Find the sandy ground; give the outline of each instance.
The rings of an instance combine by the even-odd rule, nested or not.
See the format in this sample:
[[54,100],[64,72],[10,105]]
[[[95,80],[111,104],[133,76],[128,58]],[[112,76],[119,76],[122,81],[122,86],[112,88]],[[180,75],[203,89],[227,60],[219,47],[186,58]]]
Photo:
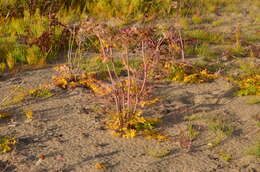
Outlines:
[[[222,78],[212,83],[183,85],[176,83],[155,83],[155,95],[164,98],[162,102],[149,108],[146,115],[160,118],[164,121],[160,126],[164,134],[169,136],[170,140],[161,142],[155,140],[138,137],[131,139],[124,139],[113,136],[103,125],[106,116],[101,109],[106,105],[102,104],[102,98],[96,96],[89,90],[82,88],[77,88],[73,90],[64,90],[57,88],[53,88],[54,96],[49,98],[30,99],[1,110],[14,114],[11,118],[1,120],[0,127],[1,136],[16,136],[18,140],[15,150],[10,154],[0,154],[0,166],[3,170],[8,165],[7,171],[29,171],[42,172],[46,171],[79,172],[105,171],[122,172],[160,172],[177,172],[240,171],[260,171],[260,160],[246,153],[251,145],[255,143],[260,130],[254,121],[253,116],[260,113],[260,105],[249,105],[245,102],[249,97],[233,97],[233,86]],[[216,136],[208,128],[206,123],[201,120],[193,121],[199,128],[200,135],[192,143],[192,147],[189,152],[181,147],[177,138],[188,123],[185,118],[194,114],[203,118],[212,115],[216,115],[229,121],[234,127],[234,133],[215,148],[210,149],[208,145]],[[50,82],[55,72],[52,68],[46,68],[33,71],[26,71],[1,80],[0,91],[1,97],[7,95],[14,86],[19,85],[24,88],[36,88],[39,84]],[[151,156],[148,151],[170,151],[169,155],[159,158]],[[33,109],[33,121],[28,121],[23,114],[23,109]],[[226,162],[218,156],[222,152],[232,154],[231,162]],[[94,167],[97,162],[108,166],[103,170],[99,170]],[[43,160],[38,156],[45,155]]]
[[[154,83],[154,96],[161,97],[162,101],[148,108],[146,115],[152,117],[161,118],[163,122],[159,126],[161,132],[169,137],[168,141],[161,142],[141,137],[130,139],[119,138],[111,135],[110,131],[105,128],[104,123],[107,114],[103,110],[106,106],[102,97],[96,96],[88,89],[80,88],[65,90],[57,88],[52,89],[54,96],[47,98],[31,98],[14,105],[0,109],[3,112],[11,113],[12,117],[0,120],[0,136],[14,136],[18,139],[15,148],[11,153],[4,154],[0,152],[0,171],[11,172],[93,172],[97,171],[124,172],[242,172],[255,172],[260,171],[260,159],[248,154],[249,149],[259,140],[260,129],[253,117],[260,114],[260,104],[249,105],[247,102],[250,97],[234,97],[234,87],[223,78],[219,79],[211,83],[198,84],[160,83]],[[221,13],[211,17],[224,21],[217,27],[209,27],[210,30],[232,33],[237,26],[241,25],[242,31],[254,35],[259,29],[259,20],[257,16],[258,7],[244,1],[236,12],[228,15]],[[8,96],[16,86],[28,89],[38,88],[40,84],[46,84],[52,81],[52,76],[58,74],[50,67],[31,71],[26,71],[0,78],[0,97]],[[219,136],[211,130],[207,120],[213,117],[221,119],[234,128],[233,134],[222,140],[220,144],[213,148],[209,146]],[[180,136],[183,131],[187,131],[188,117],[196,119],[191,121],[199,133],[198,137],[192,141],[191,148],[188,152],[180,143]],[[33,121],[28,121],[23,113],[23,109],[33,109]],[[151,155],[150,151],[161,152],[169,151],[168,155],[159,158]],[[95,163],[100,163],[108,167],[100,170],[95,167]],[[220,154],[233,155],[227,163]],[[247,2],[256,2],[251,0]]]

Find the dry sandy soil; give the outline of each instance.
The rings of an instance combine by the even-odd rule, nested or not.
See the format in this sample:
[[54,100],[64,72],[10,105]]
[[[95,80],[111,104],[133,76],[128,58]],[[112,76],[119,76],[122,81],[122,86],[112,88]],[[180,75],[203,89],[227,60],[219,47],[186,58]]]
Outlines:
[[[0,155],[0,169],[7,171],[27,171],[42,172],[46,171],[79,172],[105,171],[122,172],[139,172],[143,171],[150,172],[177,172],[240,171],[248,171],[255,172],[260,170],[260,160],[253,156],[247,154],[250,147],[256,143],[260,129],[256,124],[253,117],[260,113],[260,104],[250,105],[246,103],[247,97],[233,97],[233,86],[222,78],[211,83],[185,85],[176,83],[155,83],[155,96],[161,97],[164,101],[150,107],[145,115],[162,118],[163,122],[159,127],[165,135],[169,136],[170,140],[161,142],[155,140],[138,137],[131,139],[124,139],[113,136],[103,125],[106,115],[103,111],[102,97],[96,96],[89,90],[82,88],[78,88],[70,90],[63,90],[59,88],[53,88],[54,96],[47,98],[39,98],[29,99],[1,110],[5,110],[14,115],[10,118],[1,120],[0,127],[1,136],[16,136],[18,140],[15,150],[10,153]],[[37,88],[40,84],[50,82],[55,72],[51,67],[32,71],[26,71],[1,79],[0,92],[1,97],[8,95],[13,87],[19,85],[24,88]],[[215,148],[210,148],[209,144],[218,136],[208,128],[208,123],[204,121],[212,115],[225,120],[235,128],[233,134],[225,139]],[[192,143],[192,148],[188,151],[180,145],[178,138],[181,131],[185,131],[188,123],[187,116],[198,116],[192,122],[199,132],[198,136]],[[23,114],[23,109],[33,109],[33,120],[29,122]],[[228,163],[220,157],[221,152],[233,156]],[[168,154],[159,158],[150,153],[151,151],[160,153],[168,150]],[[104,164],[108,167],[102,170],[94,168],[96,163]],[[41,155],[46,156],[42,161]]]
[[[16,136],[17,144],[11,153],[0,153],[0,171],[11,172],[93,172],[97,171],[124,172],[251,172],[260,171],[260,159],[248,154],[249,149],[259,140],[260,128],[253,117],[260,114],[260,104],[247,104],[249,97],[234,97],[234,87],[222,77],[211,83],[196,84],[164,83],[154,83],[154,96],[161,97],[162,101],[148,108],[146,115],[162,119],[159,128],[163,134],[168,136],[169,140],[161,142],[156,140],[137,137],[130,139],[119,138],[111,135],[110,131],[105,128],[104,122],[106,118],[104,98],[94,95],[91,90],[80,88],[65,90],[58,88],[52,88],[53,96],[48,98],[30,98],[18,103],[4,108],[0,108],[0,112],[12,113],[12,117],[0,120],[0,136]],[[12,89],[18,86],[28,89],[38,88],[40,84],[46,84],[52,82],[52,76],[58,73],[51,67],[29,71],[25,71],[12,75],[0,77],[0,98],[10,95]],[[208,29],[227,32],[234,32],[234,27],[241,23],[242,31],[254,35],[259,27],[252,18],[257,16],[257,7],[249,7],[245,1],[239,11],[240,15],[235,14],[215,16],[224,23],[218,27]],[[215,118],[223,121],[234,130],[231,135],[226,137],[215,147],[211,147],[220,135],[211,129],[209,120]],[[181,139],[182,133],[188,131],[187,126],[191,122],[199,134],[193,141],[189,150],[183,147]],[[33,109],[33,117],[31,121],[25,118],[23,109]],[[98,169],[94,166],[97,162],[106,165],[107,169]],[[226,156],[232,156],[228,162],[224,160]],[[165,156],[155,157],[161,154]]]

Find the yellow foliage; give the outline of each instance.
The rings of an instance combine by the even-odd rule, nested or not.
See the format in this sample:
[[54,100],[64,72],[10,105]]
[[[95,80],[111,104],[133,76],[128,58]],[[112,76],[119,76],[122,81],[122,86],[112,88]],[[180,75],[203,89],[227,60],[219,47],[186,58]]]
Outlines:
[[108,167],[98,162],[95,164],[95,168],[98,169],[106,169]]
[[218,77],[214,74],[209,74],[207,70],[203,70],[198,73],[187,75],[186,73],[184,76],[183,82],[186,83],[201,83],[216,79]]
[[183,64],[172,64],[168,63],[170,64],[166,64],[166,70],[172,70],[172,75],[170,79],[173,81],[175,81],[187,83],[202,83],[206,82],[211,81],[217,78],[217,75],[215,74],[210,74],[207,69],[203,69],[203,70],[197,67]]
[[15,58],[13,58],[11,53],[10,53],[7,55],[6,62],[9,69],[13,69],[15,65]]
[[5,138],[0,138],[0,151],[4,153],[9,152],[11,151],[13,146],[16,144],[16,140],[15,137],[9,138],[7,138],[3,137]]
[[5,118],[7,118],[11,116],[11,115],[7,113],[4,113],[0,114],[0,119]]
[[123,119],[126,114],[113,114],[112,117],[111,121],[107,123],[107,127],[112,130],[112,134],[115,136],[126,138],[131,138],[135,137],[139,133],[151,138],[159,140],[164,140],[166,136],[162,136],[151,131],[156,127],[154,125],[160,122],[161,122],[161,120],[156,118],[145,118],[141,116],[143,112],[141,111],[137,111],[133,116],[132,118],[122,124],[123,126],[120,125],[120,120]]
[[126,133],[121,136],[124,138],[132,138],[136,136],[137,131],[133,129],[122,128],[124,129],[122,130]]
[[257,75],[253,75],[241,77],[241,80],[237,81],[235,81],[238,85],[240,89],[237,93],[237,95],[241,96],[254,95],[260,95],[260,75],[256,74]]
[[34,97],[49,97],[53,96],[53,95],[48,88],[44,88],[43,86],[43,88],[39,88],[35,89],[29,91],[29,94]]
[[240,88],[245,89],[243,88],[247,88],[253,85],[255,85],[255,87],[259,89],[260,87],[260,75],[254,75],[256,76],[246,78],[242,80],[241,85],[240,83]]
[[61,78],[57,77],[55,78],[54,79],[54,85],[62,88],[65,89],[68,87],[68,82],[65,78]]
[[82,81],[80,81],[80,85],[81,84],[89,88],[95,93],[99,95],[103,95],[102,96],[110,94],[112,91],[112,89],[108,87],[108,86],[101,82],[95,79],[86,79]]
[[168,137],[151,131],[146,131],[144,132],[143,133],[143,134],[146,138],[151,139],[155,139],[161,141],[166,141],[170,139]]
[[33,111],[30,109],[26,110],[24,110],[25,115],[27,119],[31,120],[33,117]]
[[145,106],[157,103],[160,99],[158,98],[156,98],[151,100],[145,101],[141,101],[140,104],[141,107],[145,107]]
[[162,122],[162,120],[158,118],[146,118],[146,121],[150,123],[157,124]]
[[90,74],[90,75],[74,76],[73,75],[59,76],[53,77],[54,83],[54,85],[62,88],[65,89],[69,87],[71,88],[80,87],[85,87],[89,88],[95,93],[102,96],[110,94],[112,91],[112,90],[107,84],[95,79],[93,73]]
[[113,136],[120,137],[122,136],[122,134],[114,130],[111,131],[111,132]]
[[40,51],[38,47],[34,45],[35,46],[31,46],[33,47],[27,49],[27,54],[26,59],[29,65],[37,64],[39,56],[39,51]]
[[119,131],[119,133],[122,129],[120,125],[120,118],[119,117],[117,118],[113,118],[109,123],[108,121],[107,127],[115,131]]
[[4,72],[6,68],[6,64],[4,63],[0,63],[0,72]]
[[72,81],[68,84],[70,88],[75,88],[81,85],[77,82]]
[[169,70],[172,66],[173,65],[169,62],[165,62],[164,64],[164,68]]

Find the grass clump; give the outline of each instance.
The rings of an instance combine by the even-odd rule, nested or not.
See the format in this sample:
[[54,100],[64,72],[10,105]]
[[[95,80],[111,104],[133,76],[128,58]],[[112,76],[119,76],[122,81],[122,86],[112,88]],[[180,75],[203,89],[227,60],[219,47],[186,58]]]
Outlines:
[[[41,15],[39,10],[35,10],[35,12],[31,14],[29,10],[25,10],[22,17],[18,18],[12,17],[8,18],[3,21],[5,24],[0,27],[1,34],[0,43],[3,42],[0,46],[0,51],[2,55],[0,62],[2,65],[2,70],[8,69],[11,70],[17,65],[21,64],[38,65],[44,65],[51,57],[55,56],[62,46],[62,43],[60,42],[62,33],[64,29],[59,23],[56,18],[49,18],[46,16]],[[56,23],[53,22],[56,21]]]
[[188,18],[186,17],[181,17],[178,21],[178,22],[184,30],[188,30],[190,27],[190,23]]
[[209,129],[215,133],[222,133],[227,136],[231,136],[232,135],[234,131],[234,127],[225,120],[223,119],[211,118],[213,119],[208,120],[208,125]]
[[204,59],[208,60],[213,59],[213,57],[217,56],[216,55],[213,51],[212,49],[211,51],[209,44],[207,43],[203,43],[200,45],[196,46],[194,52],[195,50],[196,55],[201,58]]
[[104,19],[115,17],[116,18],[122,18],[126,20],[132,19],[138,19],[143,18],[147,16],[151,16],[155,17],[155,15],[160,16],[164,16],[171,13],[172,9],[171,0],[160,1],[160,0],[149,1],[145,0],[123,0],[119,1],[115,0],[102,0],[98,1],[94,1],[86,2],[87,11],[90,15],[97,16]]
[[11,116],[11,114],[7,113],[0,113],[0,119],[2,119],[7,118]]
[[227,162],[231,161],[232,157],[232,154],[222,152],[222,153],[219,154],[219,157],[226,162]]
[[253,146],[252,147],[248,152],[249,155],[252,155],[258,158],[260,158],[260,141],[259,141]]
[[220,145],[226,137],[227,136],[222,133],[221,133],[217,134],[217,135],[212,141],[208,143],[209,148],[212,149]]
[[214,138],[208,145],[211,149],[214,148],[222,143],[223,141],[224,140],[233,135],[234,131],[234,126],[229,118],[222,116],[217,115],[213,115],[208,117],[207,118],[205,122],[206,122],[209,130],[214,133],[215,137]]
[[188,135],[192,141],[196,139],[199,135],[200,133],[196,128],[194,124],[190,123],[187,125],[187,129]]
[[198,14],[199,13],[203,14],[207,13],[214,13],[224,8],[226,8],[230,6],[231,5],[236,5],[241,0],[179,0],[176,2],[178,2],[180,9],[181,15],[185,16],[190,15]]
[[48,14],[48,12],[55,13],[62,11],[71,11],[76,10],[80,13],[84,13],[86,14],[103,20],[115,17],[116,18],[122,18],[126,20],[129,19],[136,19],[143,18],[147,15],[151,16],[156,14],[162,16],[172,13],[172,0],[166,0],[162,1],[158,0],[151,1],[147,0],[123,0],[119,1],[113,0],[100,0],[96,1],[76,0],[78,1],[72,0],[64,1],[58,0],[54,0],[50,2],[42,0],[40,0],[33,2],[28,2],[21,0],[12,0],[10,1],[0,1],[1,16],[9,16],[7,15],[16,16],[22,16],[24,10],[28,9],[33,13],[37,8],[43,14]]
[[257,65],[257,63],[251,60],[252,61],[240,60],[239,59],[238,66],[239,64],[239,68],[244,74],[249,75],[259,75],[260,73],[259,65]]
[[185,32],[186,37],[190,38],[194,38],[199,40],[202,41],[209,43],[219,43],[223,42],[223,40],[224,38],[222,33],[218,33],[212,32],[207,31],[198,29],[199,30],[186,31],[186,34]]
[[171,152],[170,150],[148,150],[147,153],[149,155],[156,158],[162,158],[169,155]]
[[214,27],[219,26],[223,24],[224,22],[224,20],[223,19],[219,19],[214,21],[210,24]]
[[192,18],[192,22],[195,24],[201,24],[203,22],[203,18],[201,16],[197,15],[193,15]]
[[34,89],[29,91],[29,93],[32,97],[37,98],[45,98],[52,97],[53,95],[53,93],[47,88],[37,88],[39,89]]
[[193,114],[189,116],[185,116],[184,119],[185,120],[189,122],[190,124],[192,121],[196,121],[202,119],[202,114]]

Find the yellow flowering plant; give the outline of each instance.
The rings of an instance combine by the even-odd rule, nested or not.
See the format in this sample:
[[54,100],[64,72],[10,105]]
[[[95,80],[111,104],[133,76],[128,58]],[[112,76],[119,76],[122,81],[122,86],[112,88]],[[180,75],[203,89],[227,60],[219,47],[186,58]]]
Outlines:
[[168,77],[169,80],[174,81],[186,83],[201,83],[208,82],[212,81],[217,78],[217,75],[215,73],[211,73],[206,69],[201,68],[190,65],[184,64],[172,64],[170,68],[168,63],[168,67],[171,72],[170,77]]
[[236,95],[240,96],[255,95],[260,95],[260,75],[256,74],[255,75],[243,76],[240,78],[242,79],[235,82],[238,84],[239,89],[236,94]]

